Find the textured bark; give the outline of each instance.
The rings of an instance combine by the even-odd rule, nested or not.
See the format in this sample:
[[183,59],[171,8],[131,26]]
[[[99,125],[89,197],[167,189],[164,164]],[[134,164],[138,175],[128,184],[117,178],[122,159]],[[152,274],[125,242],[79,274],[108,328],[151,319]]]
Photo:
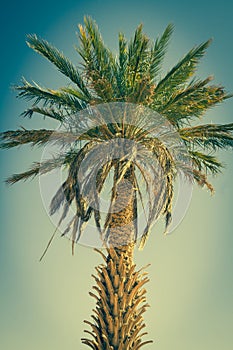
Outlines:
[[[133,256],[135,236],[135,191],[136,191],[133,174],[133,168],[129,167],[122,178],[122,180],[117,184],[115,193],[113,193],[113,201],[112,212],[107,219],[108,221],[108,242],[109,246],[106,257],[100,250],[99,252],[102,256],[105,262],[96,268],[97,276],[93,276],[97,285],[93,286],[94,293],[90,291],[90,295],[96,299],[96,308],[93,312],[92,318],[93,322],[84,321],[91,326],[91,331],[84,331],[92,336],[91,340],[83,337],[82,342],[95,350],[136,350],[153,341],[142,341],[142,337],[148,333],[144,332],[145,324],[143,320],[143,315],[148,305],[145,298],[146,290],[144,286],[149,280],[141,270],[136,272],[133,260]],[[121,169],[118,166],[115,170],[115,178],[119,178]]]
[[[109,222],[107,237],[109,246],[118,247],[126,246],[131,244],[135,239],[135,205],[134,201],[136,188],[136,184],[134,183],[133,170],[132,165],[126,171],[121,181],[116,185],[112,195],[112,200],[113,204],[108,218]],[[115,171],[115,178],[116,182],[121,175],[121,164],[116,166]]]
[[133,249],[133,245],[124,251],[120,251],[113,248],[107,249],[108,257],[100,252],[104,259],[104,264],[99,265],[96,269],[98,275],[94,277],[96,284],[93,288],[94,291],[89,294],[97,300],[96,307],[93,311],[92,322],[84,321],[91,326],[91,331],[84,331],[91,335],[92,339],[85,338],[81,339],[83,343],[96,350],[136,350],[153,341],[142,341],[142,337],[147,334],[144,330],[145,326],[143,319],[143,315],[149,305],[146,302],[146,290],[144,286],[149,280],[145,272],[135,270],[135,264],[132,263],[132,259],[128,259],[129,251]]

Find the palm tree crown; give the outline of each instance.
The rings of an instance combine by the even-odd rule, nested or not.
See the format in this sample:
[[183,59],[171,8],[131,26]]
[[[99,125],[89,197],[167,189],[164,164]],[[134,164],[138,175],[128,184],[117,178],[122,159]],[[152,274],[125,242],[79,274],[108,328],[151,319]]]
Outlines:
[[[84,17],[84,26],[79,25],[79,36],[80,46],[76,49],[83,61],[80,70],[74,65],[58,50],[48,42],[33,35],[28,35],[27,45],[46,58],[56,66],[60,72],[69,78],[71,82],[68,86],[54,90],[23,80],[23,84],[15,87],[19,96],[33,102],[31,107],[22,113],[24,117],[31,117],[35,114],[54,119],[66,127],[55,131],[46,129],[32,130],[20,129],[0,133],[1,148],[10,148],[28,144],[35,145],[60,144],[69,144],[69,149],[56,157],[34,164],[28,171],[13,175],[6,180],[10,184],[52,171],[56,168],[68,168],[67,178],[55,195],[51,203],[51,215],[63,205],[63,211],[60,222],[64,220],[71,204],[75,203],[76,213],[63,234],[71,233],[73,243],[79,239],[84,223],[88,221],[93,214],[97,227],[102,234],[107,232],[113,215],[108,213],[102,226],[98,198],[108,176],[113,168],[115,173],[112,190],[111,206],[116,199],[118,182],[130,169],[131,183],[135,190],[132,199],[135,219],[138,199],[142,201],[142,195],[135,168],[141,174],[149,194],[149,209],[147,223],[142,236],[142,246],[155,218],[161,214],[166,216],[166,225],[170,224],[173,193],[173,184],[178,168],[177,164],[168,148],[155,136],[151,135],[156,117],[153,113],[127,123],[114,119],[96,124],[78,133],[67,126],[73,124],[73,116],[83,110],[88,112],[96,106],[107,105],[122,103],[128,106],[132,104],[155,111],[170,123],[183,143],[192,167],[184,171],[201,186],[206,186],[212,191],[213,189],[207,178],[208,174],[218,173],[221,169],[222,165],[213,154],[218,149],[233,148],[232,124],[223,125],[211,124],[192,126],[192,122],[201,117],[207,110],[230,97],[222,86],[210,85],[211,77],[201,80],[194,77],[197,66],[210,44],[209,40],[193,48],[171,69],[161,79],[161,70],[164,57],[173,29],[173,25],[168,25],[163,34],[153,42],[143,33],[142,25],[138,26],[131,41],[127,41],[123,33],[119,33],[119,51],[117,57],[106,47],[95,22],[89,17]],[[117,137],[135,141],[140,146],[137,150],[137,158],[110,159],[99,168],[97,173],[89,171],[89,183],[84,176],[83,184],[78,184],[77,177],[83,159],[93,152],[93,157],[97,155],[94,151],[95,147],[115,139]],[[157,174],[153,161],[162,168],[164,176],[164,187],[160,189],[159,196],[155,202],[155,192],[154,186],[158,184],[150,179]],[[93,196],[84,195],[86,185],[88,193],[92,189]],[[93,185],[93,178],[95,183],[95,191]],[[146,172],[147,166],[151,170]]]

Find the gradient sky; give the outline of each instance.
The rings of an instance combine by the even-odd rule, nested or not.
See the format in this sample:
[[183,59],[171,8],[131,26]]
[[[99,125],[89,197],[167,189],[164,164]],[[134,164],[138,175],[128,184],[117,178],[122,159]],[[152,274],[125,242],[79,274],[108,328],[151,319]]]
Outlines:
[[[6,187],[2,180],[14,172],[18,172],[29,166],[31,161],[40,159],[41,152],[21,149],[1,153],[1,183],[0,286],[0,347],[6,350],[39,350],[83,349],[80,339],[84,334],[83,319],[89,319],[94,303],[87,294],[93,282],[90,276],[101,259],[90,249],[77,245],[75,258],[71,256],[69,240],[57,238],[41,264],[38,260],[54,228],[42,204],[38,181]],[[19,2],[8,2],[2,5],[0,16],[1,34],[1,130],[17,128],[21,125],[34,128],[48,126],[47,122],[35,118],[31,121],[19,119],[20,114],[27,106],[26,102],[15,99],[15,93],[10,90],[10,85],[19,83],[22,76],[51,88],[65,85],[66,81],[50,64],[30,50],[25,43],[26,34],[35,33],[53,43],[75,62],[76,56],[73,45],[77,43],[75,34],[77,23],[82,23],[83,15],[88,14],[95,18],[108,45],[115,51],[118,31],[124,31],[129,38],[138,23],[144,23],[145,30],[150,37],[155,37],[162,32],[168,23],[174,23],[175,30],[165,63],[165,71],[192,47],[212,37],[214,40],[198,71],[200,78],[214,73],[216,83],[223,84],[229,91],[233,91],[233,73],[232,68],[233,46],[232,36],[233,32],[233,4],[226,0],[221,1],[199,0],[192,2],[166,0],[160,1],[105,1],[50,1],[31,2],[23,0]],[[147,349],[166,350],[170,348],[182,350],[229,350],[233,341],[232,329],[233,319],[233,267],[232,208],[233,188],[232,184],[233,168],[232,153],[220,154],[226,166],[223,174],[212,180],[217,192],[212,198],[205,190],[194,188],[191,204],[183,221],[171,236],[163,237],[161,224],[155,227],[143,252],[136,252],[136,260],[139,266],[151,263],[149,270],[151,280],[148,286],[148,300],[151,306],[146,316],[149,335],[155,341],[153,345],[148,345]],[[233,99],[209,112],[204,122],[233,122]]]

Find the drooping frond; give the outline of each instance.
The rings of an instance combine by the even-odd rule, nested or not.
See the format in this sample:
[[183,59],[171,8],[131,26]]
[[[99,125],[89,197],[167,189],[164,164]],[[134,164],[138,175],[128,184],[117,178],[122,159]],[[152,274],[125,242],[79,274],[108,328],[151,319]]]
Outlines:
[[156,139],[146,139],[141,142],[152,153],[151,157],[146,150],[146,155],[136,164],[146,184],[146,191],[149,197],[148,202],[149,211],[148,215],[147,224],[142,235],[140,244],[140,248],[144,247],[146,241],[152,226],[162,215],[165,216],[165,233],[166,233],[171,222],[173,198],[174,196],[174,190],[173,186],[176,167],[175,162],[167,147]]
[[194,179],[200,187],[206,186],[207,188],[211,193],[212,194],[214,193],[214,189],[210,182],[208,180],[206,174],[201,172],[196,169],[194,169],[193,172]]
[[88,101],[92,98],[82,78],[77,69],[60,51],[45,40],[39,38],[35,35],[28,35],[27,38],[28,39],[27,43],[29,47],[30,47],[35,51],[39,53],[50,61],[65,75],[70,78],[70,80],[76,84],[79,88]]
[[17,183],[15,182],[24,181],[33,178],[38,175],[42,175],[52,171],[53,170],[57,168],[62,168],[60,167],[65,166],[71,162],[74,155],[73,153],[68,152],[64,155],[62,154],[55,158],[55,157],[51,159],[41,162],[37,162],[33,163],[31,167],[28,171],[10,176],[11,177],[7,178],[6,183],[10,185]]
[[220,172],[223,166],[217,159],[217,158],[211,155],[205,154],[201,152],[195,151],[189,151],[190,155],[193,162],[194,168],[197,168],[199,171],[207,173],[216,174]]
[[[82,227],[85,221],[89,220],[92,209],[91,205],[80,189],[80,185],[82,184],[83,178],[81,178],[81,184],[78,180],[78,174],[80,170],[80,167],[84,158],[94,145],[93,141],[84,145],[79,151],[75,153],[68,165],[68,174],[67,178],[62,185],[58,190],[52,199],[50,207],[50,214],[52,215],[58,210],[63,207],[59,225],[66,217],[73,201],[74,200],[76,208],[76,211],[70,222],[67,227],[63,233],[64,236],[72,232],[71,237],[73,242],[76,242],[79,238],[81,234]],[[90,204],[91,210],[88,209]]]

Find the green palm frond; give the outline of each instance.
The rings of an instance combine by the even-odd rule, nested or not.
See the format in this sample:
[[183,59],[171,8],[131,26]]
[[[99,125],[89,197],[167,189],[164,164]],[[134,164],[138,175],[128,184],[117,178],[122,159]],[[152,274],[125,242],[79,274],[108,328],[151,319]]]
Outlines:
[[[72,95],[78,99],[78,100],[83,101],[87,103],[87,102],[91,102],[85,97],[85,95],[81,94],[83,93],[74,88],[68,87],[63,87],[61,88],[60,89],[60,90],[70,95]],[[90,101],[93,103],[93,100]],[[85,104],[84,105],[85,107]]]
[[30,144],[33,146],[39,145],[38,146],[44,145],[50,142],[54,144],[60,144],[62,145],[76,141],[78,137],[71,133],[66,131],[62,132],[51,130],[44,129],[32,130],[28,130],[24,129],[22,130],[18,129],[13,131],[8,131],[0,133],[0,148],[7,149],[19,146],[26,144]]
[[181,125],[186,123],[191,119],[195,117],[201,117],[207,110],[216,105],[233,96],[227,94],[223,88],[218,86],[206,86],[208,87],[199,88],[189,93],[184,92],[183,96],[178,95],[174,97],[174,101],[169,102],[170,105],[164,107],[160,105],[161,107],[157,108],[158,111],[168,118],[168,119],[172,124]]
[[19,92],[18,96],[27,100],[34,100],[34,104],[37,104],[42,101],[45,106],[57,106],[57,108],[64,108],[64,107],[68,108],[73,112],[81,110],[87,106],[77,98],[61,90],[46,89],[42,87],[35,83],[32,84],[24,79],[23,81],[23,85],[19,86],[15,86],[15,89]]
[[160,80],[155,89],[155,105],[157,100],[163,98],[165,104],[169,98],[175,89],[176,90],[181,86],[185,84],[193,75],[200,60],[204,55],[207,49],[211,42],[211,39],[192,49],[166,74],[164,78]]
[[180,129],[179,132],[184,141],[188,144],[195,146],[199,146],[205,149],[211,149],[215,151],[219,149],[233,148],[233,123],[224,125],[218,124],[214,124],[200,125],[192,127]]
[[102,77],[111,78],[112,74],[112,67],[108,65],[115,62],[114,57],[109,49],[105,45],[102,38],[97,25],[95,21],[93,21],[89,16],[84,18],[84,23],[85,27],[79,25],[80,32],[81,48],[77,50],[81,55],[85,62],[87,68],[93,68],[100,73]]
[[43,116],[44,118],[47,117],[54,119],[60,122],[62,122],[64,119],[64,115],[61,110],[53,108],[45,108],[36,106],[32,106],[32,107],[26,110],[21,114],[23,117],[27,117],[31,118],[35,112]]
[[[154,108],[156,105],[156,110],[166,116],[174,123],[174,121],[180,121],[184,116],[184,112],[186,112],[185,118],[188,114],[189,116],[190,109],[190,104],[193,100],[196,104],[196,99],[192,95],[198,92],[202,93],[204,87],[214,78],[210,76],[203,80],[199,80],[193,79],[188,86],[182,89],[178,89],[174,93],[170,95],[169,100],[166,102],[157,99],[156,104],[154,104]],[[188,103],[184,104],[186,99]],[[188,106],[189,110],[187,111]]]
[[149,39],[142,31],[143,28],[142,25],[139,25],[136,30],[134,36],[134,38],[130,40],[128,47],[128,72],[129,70],[128,77],[129,78],[133,88],[134,85],[136,80],[142,77],[143,73],[147,72],[148,68]]
[[167,49],[168,44],[174,29],[174,26],[170,23],[166,28],[164,32],[161,37],[156,39],[154,46],[151,50],[151,54],[149,71],[150,77],[151,79],[155,79],[160,72],[161,70],[161,65],[163,62],[164,57]]
[[124,97],[128,102],[139,103],[144,101],[147,96],[151,94],[151,80],[150,69],[153,60],[151,50],[151,44],[149,38],[143,33],[142,29],[144,28],[140,24],[136,29],[133,37],[128,44],[123,34],[119,33],[119,60],[117,74],[117,84],[119,91],[119,97]]
[[20,181],[25,181],[39,175],[45,174],[52,171],[57,168],[61,168],[63,166],[67,166],[72,160],[75,155],[75,154],[71,152],[67,152],[66,154],[63,154],[48,160],[41,162],[34,162],[31,167],[28,171],[17,174],[15,174],[11,176],[6,179],[6,183],[10,185],[14,184]]
[[28,41],[27,42],[28,46],[32,48],[32,49],[40,54],[45,57],[57,67],[65,76],[69,77],[72,82],[76,84],[84,95],[85,95],[86,99],[90,100],[91,96],[89,90],[88,90],[84,81],[78,71],[78,70],[60,51],[45,40],[39,38],[35,35],[28,35],[27,37]]
[[119,33],[119,59],[118,57],[119,63],[119,68],[118,68],[116,77],[117,81],[117,85],[119,93],[119,96],[123,98],[127,95],[127,89],[128,83],[127,79],[128,65],[128,48],[127,41],[123,33]]
[[168,25],[161,37],[157,39],[154,45],[150,41],[148,37],[142,31],[143,28],[141,24],[136,30],[133,38],[132,38],[128,44],[123,33],[119,33],[119,67],[117,77],[117,85],[121,97],[131,96],[126,101],[137,102],[135,103],[143,101],[142,95],[146,96],[151,95],[154,88],[153,84],[152,84],[153,80],[160,70],[169,39],[172,33],[173,27],[172,25]]
[[113,97],[115,93],[115,76],[116,66],[115,59],[110,50],[106,48],[97,26],[95,22],[89,17],[85,17],[84,20],[85,27],[79,24],[79,31],[80,47],[75,50],[80,54],[84,61],[84,69],[86,76],[90,82],[92,88],[94,88],[95,92],[100,97],[105,101],[109,101]]
[[216,174],[220,172],[221,172],[221,168],[224,166],[217,160],[217,158],[211,155],[205,154],[201,152],[193,151],[189,151],[190,155],[193,162],[194,168],[197,168],[199,171],[207,173]]

